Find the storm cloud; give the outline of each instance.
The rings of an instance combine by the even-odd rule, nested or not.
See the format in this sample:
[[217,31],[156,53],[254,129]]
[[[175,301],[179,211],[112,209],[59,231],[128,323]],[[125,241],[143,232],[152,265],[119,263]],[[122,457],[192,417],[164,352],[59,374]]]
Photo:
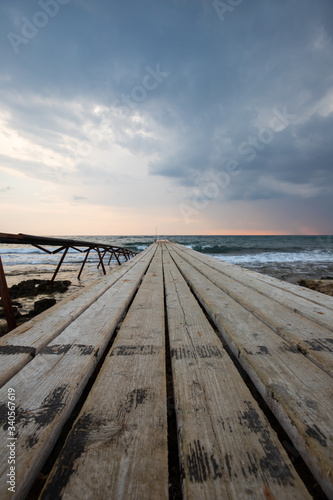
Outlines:
[[[243,0],[235,1],[193,0],[91,1],[85,0],[42,0],[27,3],[22,0],[2,0],[1,5],[1,57],[0,94],[1,154],[0,159],[1,185],[13,187],[0,189],[7,208],[11,203],[17,207],[25,201],[24,178],[27,190],[36,187],[33,203],[35,213],[48,192],[56,210],[56,203],[81,205],[84,212],[91,204],[114,210],[143,208],[153,214],[150,223],[153,230],[157,217],[168,233],[196,233],[240,230],[332,233],[333,157],[333,5],[331,0]],[[147,232],[150,228],[146,221],[136,232]],[[7,231],[12,230],[7,220]]]

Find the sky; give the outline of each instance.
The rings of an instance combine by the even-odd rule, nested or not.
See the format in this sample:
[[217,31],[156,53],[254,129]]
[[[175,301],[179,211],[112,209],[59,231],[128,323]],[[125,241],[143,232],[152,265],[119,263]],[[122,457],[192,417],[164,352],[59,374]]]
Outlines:
[[0,0],[0,232],[46,235],[114,235],[239,234],[333,234],[333,0],[96,0]]

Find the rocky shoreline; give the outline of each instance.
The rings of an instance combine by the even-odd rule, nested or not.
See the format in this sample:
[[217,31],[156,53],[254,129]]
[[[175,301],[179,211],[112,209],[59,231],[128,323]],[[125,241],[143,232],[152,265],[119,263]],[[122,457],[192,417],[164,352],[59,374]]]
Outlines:
[[[60,280],[52,283],[48,280],[38,279],[29,279],[13,285],[9,289],[9,291],[16,321],[18,325],[27,321],[56,304],[60,293],[61,294],[67,292],[71,284],[71,280]],[[0,335],[6,333],[7,333],[7,326],[6,323],[0,326]],[[0,319],[4,321],[5,317],[3,308],[0,306]]]
[[299,285],[324,294],[331,296],[333,296],[333,277],[325,277],[327,278],[315,279],[303,279],[298,281]]

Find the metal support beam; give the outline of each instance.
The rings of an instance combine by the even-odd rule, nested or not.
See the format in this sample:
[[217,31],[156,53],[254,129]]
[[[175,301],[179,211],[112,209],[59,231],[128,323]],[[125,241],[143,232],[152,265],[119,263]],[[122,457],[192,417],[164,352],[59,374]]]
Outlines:
[[110,251],[110,259],[109,257],[108,265],[110,265],[112,258],[113,254],[114,256],[114,251]]
[[100,247],[96,247],[96,250],[98,253],[100,261],[100,265],[101,264],[104,275],[106,274],[106,273],[103,261],[101,255],[99,248]]
[[[103,260],[108,249],[105,249],[102,255],[102,262]],[[101,263],[99,263],[97,267],[98,268],[99,268]]]
[[85,264],[91,249],[89,248],[87,251],[86,255],[82,264],[81,267],[80,271],[78,275],[78,279],[80,279],[81,274],[83,270]]
[[59,270],[64,259],[68,251],[69,247],[66,247],[65,251],[64,252],[56,269],[50,282],[51,283],[53,283]]
[[115,251],[114,254],[116,258],[119,265],[121,265],[121,263],[119,259],[118,255]]
[[52,254],[53,252],[44,248],[41,246],[37,244],[33,244],[32,242],[32,246],[33,246],[49,254]]
[[2,263],[1,256],[0,258],[0,288],[2,303],[7,322],[9,331],[15,329],[17,325],[16,322],[13,309],[9,292]]

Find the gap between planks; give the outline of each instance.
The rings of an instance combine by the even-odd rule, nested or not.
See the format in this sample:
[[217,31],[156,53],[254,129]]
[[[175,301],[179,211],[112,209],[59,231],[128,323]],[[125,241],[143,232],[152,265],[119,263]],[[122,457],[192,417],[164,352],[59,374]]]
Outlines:
[[221,498],[246,499],[250,497],[266,500],[270,498],[302,499],[311,498],[288,458],[275,433],[257,404],[222,345],[169,254],[166,248],[163,253],[167,310],[178,429],[182,462],[184,470],[183,489],[183,498]]
[[106,359],[95,383],[70,433],[41,495],[41,500],[56,494],[64,498],[117,498],[168,499],[167,427],[164,313],[164,300],[161,250],[159,247],[118,333],[110,353]]
[[[315,322],[293,311],[289,308],[273,299],[259,292],[252,286],[238,281],[232,277],[219,272],[198,259],[192,258],[184,252],[180,252],[176,247],[175,251],[190,265],[222,290],[276,333],[289,343],[291,349],[299,352],[307,357],[318,366],[331,376],[333,376],[333,334],[325,327],[319,325]],[[329,314],[330,317],[333,323],[333,314]],[[326,313],[331,312],[326,309]]]

